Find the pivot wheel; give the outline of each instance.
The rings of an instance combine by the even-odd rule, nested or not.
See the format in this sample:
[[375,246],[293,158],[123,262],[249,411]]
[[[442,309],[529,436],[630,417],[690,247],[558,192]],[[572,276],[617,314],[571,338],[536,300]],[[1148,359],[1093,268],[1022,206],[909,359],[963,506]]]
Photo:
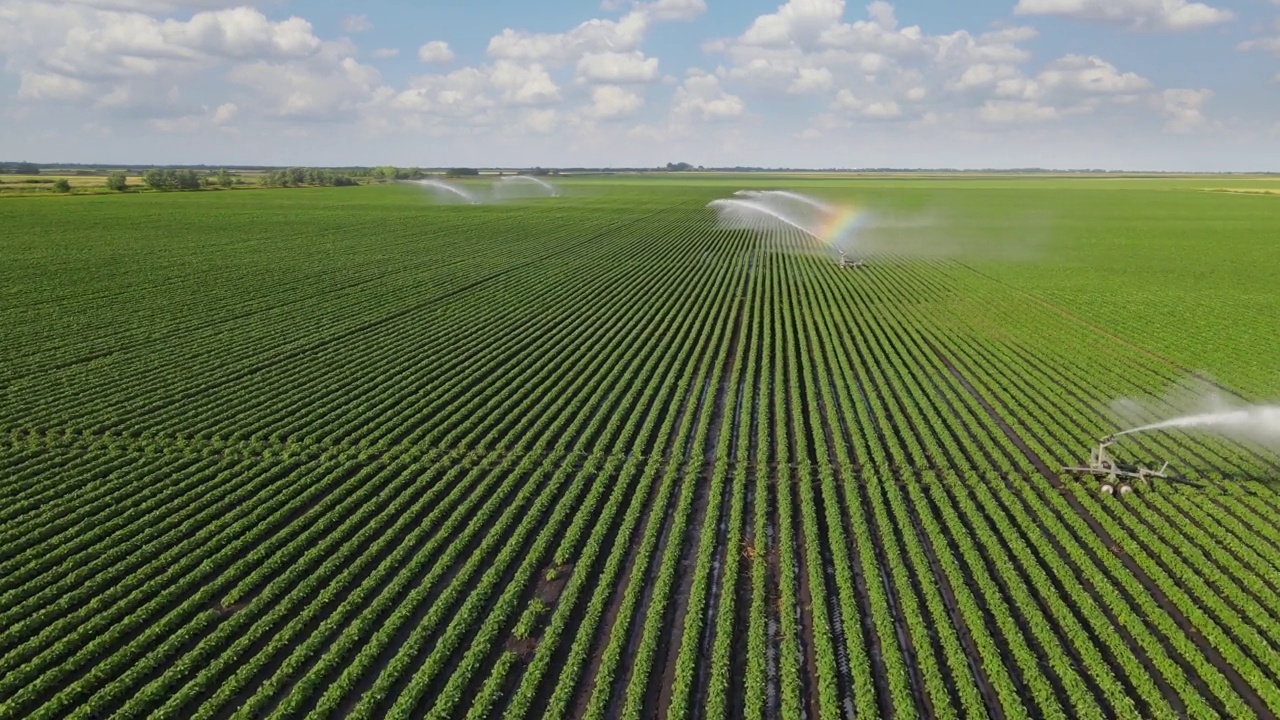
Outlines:
[[1133,487],[1127,484],[1124,484],[1119,487],[1119,493],[1122,495],[1127,495],[1133,492]]
[[1099,488],[1099,492],[1104,495],[1112,495],[1114,491],[1114,487],[1109,483],[1103,482]]

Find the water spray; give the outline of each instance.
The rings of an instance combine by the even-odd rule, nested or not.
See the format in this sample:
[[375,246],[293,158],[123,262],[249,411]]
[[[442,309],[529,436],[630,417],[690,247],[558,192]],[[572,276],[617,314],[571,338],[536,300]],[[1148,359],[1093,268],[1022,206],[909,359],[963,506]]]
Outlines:
[[740,190],[733,193],[738,196],[753,197],[768,197],[773,196],[799,202],[814,208],[824,213],[831,213],[836,209],[829,204],[815,198],[798,193],[782,190]]
[[[741,222],[747,227],[755,228],[753,221],[767,217],[797,229],[818,240],[822,239],[816,232],[803,224],[800,219],[791,217],[777,209],[771,207],[764,203],[752,200],[730,199],[719,199],[709,202],[708,207],[720,211],[721,222],[727,226]],[[736,229],[743,229],[743,225],[739,225]]]
[[1104,478],[1099,490],[1107,495],[1118,490],[1122,495],[1132,491],[1132,480],[1144,484],[1151,478],[1159,478],[1191,484],[1184,479],[1166,475],[1168,461],[1157,471],[1142,466],[1117,462],[1106,449],[1122,437],[1136,434],[1178,429],[1204,431],[1239,440],[1254,441],[1273,446],[1280,445],[1280,406],[1252,406],[1191,414],[1133,427],[1102,439],[1091,452],[1088,467],[1063,467],[1063,472]]
[[431,179],[426,179],[422,180],[414,180],[410,182],[430,188],[446,192],[461,198],[471,204],[479,204],[478,199],[473,195],[460,188],[448,183],[439,180]]
[[550,197],[559,197],[559,192],[555,186],[537,177],[526,175],[513,175],[501,177],[498,182],[504,185],[509,185],[520,181],[532,183],[544,189],[549,193]]
[[1137,427],[1116,434],[1118,436],[1169,429],[1192,429],[1209,431],[1237,438],[1271,443],[1280,442],[1280,406],[1254,406],[1237,409],[1188,415]]
[[721,227],[728,229],[762,231],[768,235],[787,228],[798,230],[830,251],[835,250],[839,252],[838,266],[844,268],[860,267],[864,261],[849,259],[846,247],[854,229],[865,219],[865,214],[854,208],[839,207],[803,194],[785,190],[737,190],[732,198],[723,198],[711,201],[707,207],[716,211]]

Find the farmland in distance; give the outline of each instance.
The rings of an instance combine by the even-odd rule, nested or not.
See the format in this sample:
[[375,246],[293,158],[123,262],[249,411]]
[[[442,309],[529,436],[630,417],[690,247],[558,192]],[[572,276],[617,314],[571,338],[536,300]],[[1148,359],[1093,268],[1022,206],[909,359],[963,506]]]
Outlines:
[[[1159,483],[1121,499],[1056,471],[1084,461],[1096,439],[1125,427],[1124,401],[1159,421],[1180,391],[1199,387],[1244,403],[1280,396],[1280,247],[1274,243],[1280,200],[1266,192],[1273,183],[1238,179],[692,177],[563,181],[564,197],[491,205],[440,205],[415,186],[3,199],[0,211],[0,718],[227,717],[711,717],[1273,717],[1280,712],[1280,454],[1261,446],[1179,431],[1132,436],[1116,453],[1170,466],[1202,486]],[[804,233],[719,229],[706,203],[747,187],[784,187],[904,219],[868,263],[845,269]]]

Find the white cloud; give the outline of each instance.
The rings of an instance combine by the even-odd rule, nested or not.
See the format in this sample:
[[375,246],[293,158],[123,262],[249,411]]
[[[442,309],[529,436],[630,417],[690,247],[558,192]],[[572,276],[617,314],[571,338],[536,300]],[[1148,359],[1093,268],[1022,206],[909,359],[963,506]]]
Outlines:
[[372,55],[377,58],[386,59],[398,57],[400,54],[400,50],[396,48],[379,48],[372,51]]
[[20,82],[18,95],[19,99],[34,100],[61,100],[65,101],[78,100],[88,97],[92,88],[86,83],[77,79],[51,73],[43,73],[23,71],[20,76]]
[[148,121],[150,126],[161,132],[169,134],[192,134],[214,128],[224,131],[234,131],[228,125],[232,119],[236,116],[238,109],[234,103],[224,103],[209,113],[207,108],[201,108],[199,112],[168,117],[153,118]]
[[1164,127],[1167,131],[1178,134],[1185,134],[1207,128],[1210,124],[1203,113],[1203,107],[1215,95],[1211,89],[1169,89],[1162,92],[1158,98],[1163,112],[1168,119]]
[[[1237,46],[1237,50],[1244,51],[1260,50],[1280,56],[1280,34],[1276,35],[1271,37],[1266,37],[1240,42]],[[1273,23],[1273,30],[1280,33],[1280,19]],[[1274,4],[1280,6],[1280,0],[1273,0]]]
[[[1036,70],[1027,67],[1033,56],[1024,44],[1038,36],[1034,28],[1015,26],[974,34],[963,30],[929,35],[917,26],[901,26],[891,4],[878,0],[866,6],[866,19],[844,21],[845,0],[789,0],[774,12],[755,18],[738,37],[709,42],[704,49],[725,55],[728,61],[716,74],[726,82],[747,84],[762,92],[813,94],[830,99],[830,112],[850,120],[900,120],[908,125],[945,118],[971,124],[1041,121],[1129,103],[1152,92],[1152,82],[1138,74],[1124,71],[1096,56],[1066,55]],[[839,128],[814,126],[815,132],[825,133]]]
[[986,122],[1004,124],[1037,122],[1059,118],[1059,113],[1055,108],[1041,105],[1033,101],[987,100],[979,111],[980,118]]
[[491,84],[500,91],[502,99],[508,104],[523,105],[542,104],[557,101],[561,98],[559,89],[545,69],[540,65],[525,66],[505,61],[499,61],[493,66],[490,76]]
[[832,85],[832,74],[830,70],[824,67],[803,67],[798,69],[796,77],[788,87],[786,92],[794,94],[805,94],[824,91],[830,89]]
[[561,65],[573,62],[588,52],[628,52],[638,49],[649,26],[649,17],[642,12],[633,12],[618,21],[595,19],[587,21],[564,33],[530,33],[507,28],[489,41],[487,52],[491,58],[542,62],[553,65]]
[[902,113],[896,101],[889,100],[887,101],[875,101],[868,104],[862,111],[864,116],[876,118],[892,118],[897,117]]
[[181,10],[201,10],[254,5],[253,0],[43,0],[50,5],[59,5],[78,6],[108,10],[141,12],[151,14],[161,14]]
[[[986,65],[993,69],[1025,63],[1031,53],[1018,45],[1036,36],[1031,28],[1009,28],[975,36],[965,31],[939,35],[927,35],[918,26],[900,27],[891,4],[879,0],[867,6],[868,19],[843,22],[844,0],[790,0],[775,12],[756,18],[739,37],[706,42],[704,49],[725,54],[730,62],[719,74],[725,79],[746,82],[760,89],[782,91],[850,89],[859,94],[888,92],[903,101],[910,90],[919,95],[925,83],[939,87],[959,80],[971,66]],[[831,84],[824,82],[829,73]]]
[[693,20],[708,10],[704,0],[654,0],[653,2],[643,3],[638,3],[638,8],[659,20]]
[[270,116],[303,120],[338,119],[351,116],[361,104],[370,100],[381,86],[380,73],[374,68],[360,63],[349,55],[350,47],[336,42],[326,43],[323,50],[314,57],[303,60],[279,62],[261,61],[239,65],[230,72],[229,80],[257,91],[260,105]]
[[639,50],[628,53],[609,52],[605,53],[586,53],[577,63],[577,78],[583,82],[620,84],[653,82],[659,75],[658,60],[654,58],[647,58]]
[[358,33],[370,30],[374,27],[372,22],[363,13],[358,15],[348,15],[343,17],[341,21],[341,26],[344,31],[350,33]]
[[216,108],[211,118],[212,123],[219,126],[228,124],[236,115],[238,108],[234,103],[225,103]]
[[866,100],[858,97],[847,89],[843,89],[838,92],[831,109],[847,113],[851,112],[865,118],[877,118],[881,119],[894,118],[901,115],[901,107],[892,99]]
[[[705,0],[656,0],[652,2],[633,2],[631,11],[618,20],[598,19],[588,20],[563,33],[536,33],[508,28],[490,39],[487,49],[488,56],[497,59],[537,62],[553,67],[575,63],[588,53],[630,53],[637,50],[654,23],[664,21],[691,20],[706,11]],[[619,9],[608,3],[605,9]]]
[[536,64],[528,66],[501,59],[492,65],[463,68],[447,74],[433,74],[413,78],[406,89],[398,92],[389,90],[379,92],[371,103],[371,114],[381,116],[378,122],[443,134],[465,133],[499,125],[504,121],[523,122],[529,118],[546,118],[546,114],[538,114],[527,111],[516,113],[518,109],[552,105],[562,100],[561,92],[544,67]]
[[519,125],[527,132],[544,135],[552,133],[560,123],[560,114],[554,109],[530,109],[523,112],[519,118]]
[[1203,3],[1184,0],[1019,0],[1014,10],[1015,15],[1059,15],[1083,20],[1123,25],[1133,30],[1151,32],[1173,32],[1193,30],[1229,22],[1237,16],[1233,11],[1213,7]]
[[741,115],[745,109],[745,104],[740,97],[728,93],[723,90],[717,77],[700,70],[691,69],[682,84],[675,92],[672,103],[673,114],[683,117],[699,117],[704,120],[732,118]]
[[611,85],[601,85],[592,89],[592,103],[585,113],[589,116],[600,119],[612,119],[631,116],[644,105],[644,100],[638,93],[622,87]]
[[418,56],[421,61],[425,63],[436,64],[446,64],[452,62],[455,57],[447,42],[441,41],[429,41],[418,48]]
[[1052,63],[1036,77],[1036,81],[1050,92],[1059,89],[1081,93],[1120,94],[1141,92],[1151,87],[1150,81],[1132,72],[1122,73],[1113,65],[1095,56],[1067,55]]
[[150,125],[160,132],[171,134],[194,134],[200,131],[204,125],[204,119],[198,116],[181,116],[172,118],[156,118],[149,121]]
[[49,5],[16,0],[0,6],[0,47],[5,48],[11,66],[37,66],[43,71],[88,81],[100,81],[112,78],[149,77],[177,71],[210,67],[224,60],[303,58],[318,52],[321,43],[306,20],[296,17],[274,22],[260,12],[247,7],[198,12],[188,20],[160,19],[139,13],[109,11],[74,5]]

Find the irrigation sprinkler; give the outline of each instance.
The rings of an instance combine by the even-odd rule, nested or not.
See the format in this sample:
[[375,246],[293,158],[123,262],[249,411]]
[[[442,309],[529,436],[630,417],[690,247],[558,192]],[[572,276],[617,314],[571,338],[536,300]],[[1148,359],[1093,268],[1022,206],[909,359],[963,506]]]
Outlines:
[[856,268],[864,265],[864,260],[850,260],[842,249],[839,253],[840,257],[839,263],[839,267],[844,268]]
[[1107,449],[1117,441],[1117,436],[1112,435],[1101,439],[1096,447],[1091,450],[1088,466],[1065,466],[1059,472],[1103,478],[1098,491],[1104,495],[1129,495],[1136,486],[1148,486],[1151,479],[1161,479],[1201,487],[1183,478],[1167,474],[1169,462],[1165,462],[1158,471],[1138,464],[1118,462]]

